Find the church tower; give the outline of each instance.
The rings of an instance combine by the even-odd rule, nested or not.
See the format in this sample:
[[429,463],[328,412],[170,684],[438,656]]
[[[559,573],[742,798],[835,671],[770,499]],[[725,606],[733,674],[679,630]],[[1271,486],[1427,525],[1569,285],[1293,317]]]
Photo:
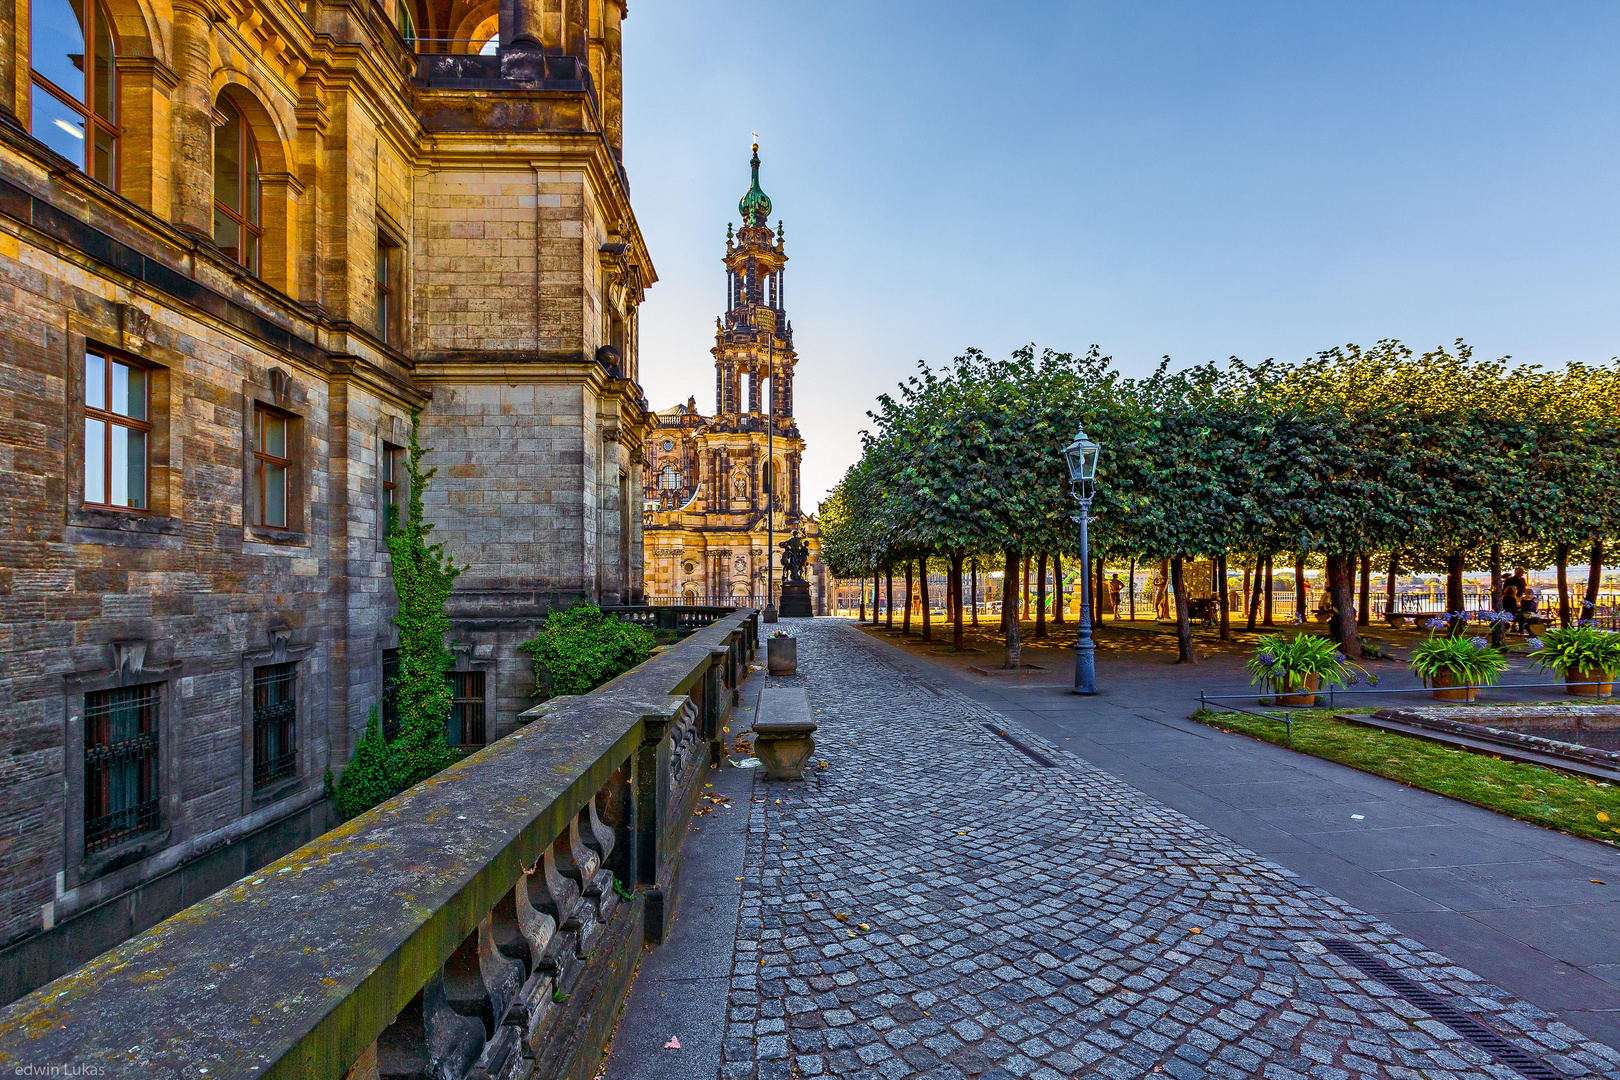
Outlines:
[[734,233],[728,224],[725,263],[727,274],[727,311],[717,323],[716,344],[712,351],[716,362],[716,415],[722,417],[763,417],[772,411],[772,403],[761,403],[761,390],[768,383],[772,386],[778,435],[792,426],[792,379],[796,358],[784,304],[786,255],[781,221],[773,233],[767,222],[773,205],[759,183],[760,161],[757,142],[752,145],[752,184],[738,204],[743,226]]
[[[771,200],[761,188],[758,141],[752,145],[750,186],[738,204],[741,227],[726,226],[726,303],[715,324],[715,415],[700,415],[695,398],[660,411],[645,444],[644,499],[645,593],[652,602],[763,606],[768,591],[767,578],[781,574],[780,542],[799,532],[813,554],[819,547],[819,524],[802,509],[801,461],[804,444],[794,417],[793,379],[797,356],[785,306],[785,250],[782,224],[770,228]],[[819,600],[825,600],[825,572],[817,560],[809,567]]]

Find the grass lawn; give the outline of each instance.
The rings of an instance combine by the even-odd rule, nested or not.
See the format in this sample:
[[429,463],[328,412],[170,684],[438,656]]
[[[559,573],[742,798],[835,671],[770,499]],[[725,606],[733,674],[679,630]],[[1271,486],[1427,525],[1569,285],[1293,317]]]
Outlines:
[[[1528,764],[1514,762],[1335,720],[1335,713],[1375,711],[1368,709],[1294,711],[1292,749],[1303,752],[1584,838],[1620,843],[1620,787]],[[1201,710],[1191,718],[1218,728],[1276,744],[1289,746],[1283,722],[1252,715]]]

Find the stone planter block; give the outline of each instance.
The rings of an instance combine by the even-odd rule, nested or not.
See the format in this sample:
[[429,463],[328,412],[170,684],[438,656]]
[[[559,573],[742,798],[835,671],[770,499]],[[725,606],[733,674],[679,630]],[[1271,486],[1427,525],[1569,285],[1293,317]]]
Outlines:
[[770,688],[761,690],[756,708],[753,730],[755,735],[754,753],[766,769],[767,780],[803,781],[805,767],[814,751],[813,734],[817,727],[813,719],[806,692],[799,688]]
[[779,638],[767,638],[768,670],[769,675],[796,675],[796,638],[791,637]]

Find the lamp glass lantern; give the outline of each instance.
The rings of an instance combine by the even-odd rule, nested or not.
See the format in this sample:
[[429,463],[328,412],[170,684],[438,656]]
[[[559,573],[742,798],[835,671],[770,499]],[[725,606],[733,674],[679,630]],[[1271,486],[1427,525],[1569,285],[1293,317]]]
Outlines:
[[1088,438],[1081,425],[1078,429],[1073,440],[1062,452],[1068,469],[1071,482],[1083,492],[1088,492],[1095,479],[1096,471],[1101,448],[1096,442]]

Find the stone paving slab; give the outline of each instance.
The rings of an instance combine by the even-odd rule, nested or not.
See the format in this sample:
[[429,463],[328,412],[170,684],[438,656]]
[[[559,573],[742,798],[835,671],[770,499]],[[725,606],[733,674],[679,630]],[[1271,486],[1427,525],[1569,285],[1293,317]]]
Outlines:
[[[752,782],[746,854],[720,1074],[729,1080],[832,1076],[877,1080],[1175,1076],[1348,1078],[1514,1077],[1520,1074],[1323,947],[1324,938],[1353,941],[1446,1002],[1479,1018],[1561,1075],[1620,1078],[1620,1053],[1478,977],[1418,942],[974,702],[897,666],[857,630],[837,620],[795,621],[801,675],[771,682],[807,688],[820,725],[817,756],[830,764],[803,784]],[[995,732],[1006,731],[1048,766]]]

